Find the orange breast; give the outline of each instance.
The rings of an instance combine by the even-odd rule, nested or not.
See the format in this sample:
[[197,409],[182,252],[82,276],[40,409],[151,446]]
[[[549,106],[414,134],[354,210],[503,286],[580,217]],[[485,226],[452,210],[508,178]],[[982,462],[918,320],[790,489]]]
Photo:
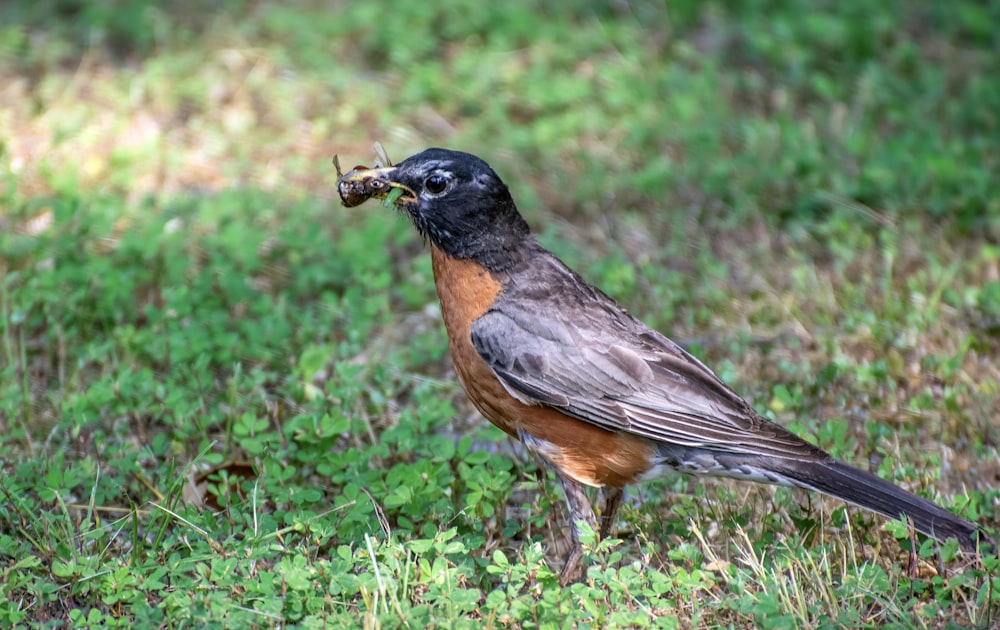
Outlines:
[[432,261],[436,287],[448,336],[450,353],[462,387],[480,412],[497,427],[517,438],[565,474],[589,486],[624,486],[652,467],[653,449],[647,440],[624,433],[612,433],[548,407],[527,405],[512,397],[506,390],[472,344],[470,330],[471,324],[492,306],[504,289],[502,283],[484,268],[472,261],[451,258],[436,248],[432,248]]

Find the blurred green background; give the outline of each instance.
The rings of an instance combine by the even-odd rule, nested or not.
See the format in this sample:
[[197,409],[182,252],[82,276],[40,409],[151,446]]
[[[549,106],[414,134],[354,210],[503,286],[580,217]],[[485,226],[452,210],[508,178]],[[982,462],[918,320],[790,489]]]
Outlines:
[[634,489],[616,541],[594,550],[588,582],[562,591],[554,578],[565,546],[561,497],[541,468],[477,416],[459,391],[447,358],[426,252],[406,221],[376,203],[343,209],[335,193],[334,153],[345,167],[371,163],[376,139],[396,162],[431,145],[478,153],[500,173],[543,243],[646,321],[691,347],[763,412],[838,456],[930,497],[996,531],[999,492],[1000,332],[1000,1],[786,2],[379,2],[44,1],[0,3],[0,572],[0,625],[284,626],[503,626],[822,627],[897,624],[903,627],[988,626],[997,615],[996,557],[977,565],[923,539],[909,558],[906,527],[789,490],[669,478]]

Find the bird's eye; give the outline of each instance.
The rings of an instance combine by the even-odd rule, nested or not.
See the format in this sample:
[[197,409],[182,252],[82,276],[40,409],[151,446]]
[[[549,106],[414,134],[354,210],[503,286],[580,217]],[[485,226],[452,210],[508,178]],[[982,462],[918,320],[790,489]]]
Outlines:
[[427,192],[433,195],[437,195],[443,193],[448,186],[449,179],[442,175],[432,175],[426,179],[424,183],[424,187]]

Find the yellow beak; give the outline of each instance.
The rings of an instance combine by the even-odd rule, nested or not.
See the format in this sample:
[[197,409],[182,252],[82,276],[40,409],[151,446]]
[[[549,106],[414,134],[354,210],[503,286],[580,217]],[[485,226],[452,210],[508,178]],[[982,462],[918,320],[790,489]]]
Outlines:
[[392,180],[392,175],[397,169],[393,166],[369,169],[362,167],[358,167],[341,176],[338,180],[338,192],[345,207],[353,207],[361,204],[371,198],[387,200],[391,203],[416,201],[417,195],[408,187]]

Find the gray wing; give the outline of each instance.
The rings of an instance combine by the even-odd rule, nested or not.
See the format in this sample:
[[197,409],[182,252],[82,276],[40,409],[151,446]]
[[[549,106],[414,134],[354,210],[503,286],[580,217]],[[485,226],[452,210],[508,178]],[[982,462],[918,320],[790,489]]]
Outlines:
[[599,291],[585,308],[552,308],[557,305],[533,301],[503,300],[471,325],[472,343],[509,393],[526,403],[555,407],[569,415],[611,431],[622,431],[669,443],[728,451],[791,458],[814,458],[823,452],[781,427],[758,416],[749,405],[700,362],[675,343],[642,324]]

